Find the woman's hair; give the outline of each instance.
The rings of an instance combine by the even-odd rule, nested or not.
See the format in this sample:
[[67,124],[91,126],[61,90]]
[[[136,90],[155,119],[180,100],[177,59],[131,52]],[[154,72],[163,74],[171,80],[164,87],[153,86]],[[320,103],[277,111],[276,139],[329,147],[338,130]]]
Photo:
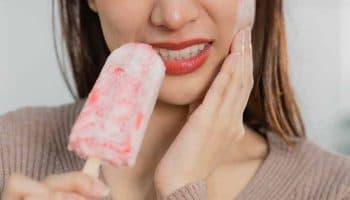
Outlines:
[[[255,84],[244,115],[244,121],[252,127],[260,130],[263,129],[275,132],[281,136],[290,148],[294,146],[294,139],[301,139],[306,138],[304,124],[289,77],[288,64],[287,46],[284,15],[283,10],[283,0],[257,0],[255,23],[253,29],[252,38],[254,61],[254,74]],[[110,52],[104,39],[98,15],[89,8],[86,0],[58,0],[58,7],[61,23],[61,28],[64,40],[71,66],[78,97],[72,91],[72,87],[69,83],[67,75],[62,65],[60,67],[67,85],[75,99],[87,97],[95,82],[106,59]]]

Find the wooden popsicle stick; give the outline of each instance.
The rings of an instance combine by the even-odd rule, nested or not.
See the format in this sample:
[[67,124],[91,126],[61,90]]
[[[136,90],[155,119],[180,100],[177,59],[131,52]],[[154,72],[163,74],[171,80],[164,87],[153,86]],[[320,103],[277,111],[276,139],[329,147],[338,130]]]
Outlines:
[[101,160],[95,157],[89,157],[86,162],[83,168],[82,172],[83,172],[96,178],[100,177],[99,176],[99,170],[100,168]]

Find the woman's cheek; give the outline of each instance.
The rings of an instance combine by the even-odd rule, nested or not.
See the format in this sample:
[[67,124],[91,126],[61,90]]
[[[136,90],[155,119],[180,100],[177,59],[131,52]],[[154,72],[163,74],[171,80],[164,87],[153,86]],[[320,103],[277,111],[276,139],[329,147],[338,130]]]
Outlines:
[[110,50],[117,48],[125,43],[138,41],[138,34],[143,30],[148,18],[147,19],[147,14],[145,9],[141,10],[138,5],[133,7],[131,3],[118,3],[118,5],[100,5],[99,16],[101,23],[103,34],[108,46]]

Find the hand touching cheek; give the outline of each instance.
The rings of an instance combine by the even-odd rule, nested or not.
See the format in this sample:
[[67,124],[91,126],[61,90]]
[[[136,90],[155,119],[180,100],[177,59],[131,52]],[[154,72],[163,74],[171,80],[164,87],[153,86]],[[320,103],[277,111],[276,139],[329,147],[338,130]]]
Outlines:
[[158,196],[166,196],[178,188],[193,181],[206,179],[219,163],[229,148],[244,136],[243,113],[247,104],[253,84],[253,72],[252,51],[250,37],[251,32],[249,28],[239,32],[236,36],[231,48],[231,52],[226,58],[218,74],[206,94],[203,101],[199,104],[197,108],[190,107],[191,114],[182,129],[161,160],[156,169],[154,180]]

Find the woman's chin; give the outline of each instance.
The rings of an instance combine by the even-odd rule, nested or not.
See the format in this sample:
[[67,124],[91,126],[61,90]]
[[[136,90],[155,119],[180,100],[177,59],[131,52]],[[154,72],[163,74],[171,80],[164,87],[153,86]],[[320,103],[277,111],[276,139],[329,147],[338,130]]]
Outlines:
[[162,88],[164,89],[160,91],[158,98],[161,101],[168,104],[179,106],[183,106],[188,105],[204,98],[205,94],[205,87],[201,90],[199,90],[198,86],[196,89],[190,88],[183,86],[182,89],[178,90],[173,88],[172,90],[169,88]]
[[194,102],[201,97],[199,96],[201,95],[186,95],[186,93],[182,93],[184,92],[182,91],[178,93],[176,93],[178,95],[169,95],[174,93],[170,93],[166,92],[164,95],[164,93],[160,93],[158,100],[159,100],[165,103],[178,106],[183,106],[188,105]]
[[212,62],[208,62],[200,68],[194,72],[183,75],[176,76],[172,76],[166,75],[164,80],[160,89],[159,97],[158,97],[161,101],[169,104],[181,106],[190,104],[204,98],[207,90],[210,86],[217,73],[217,68],[212,66],[217,66]]

